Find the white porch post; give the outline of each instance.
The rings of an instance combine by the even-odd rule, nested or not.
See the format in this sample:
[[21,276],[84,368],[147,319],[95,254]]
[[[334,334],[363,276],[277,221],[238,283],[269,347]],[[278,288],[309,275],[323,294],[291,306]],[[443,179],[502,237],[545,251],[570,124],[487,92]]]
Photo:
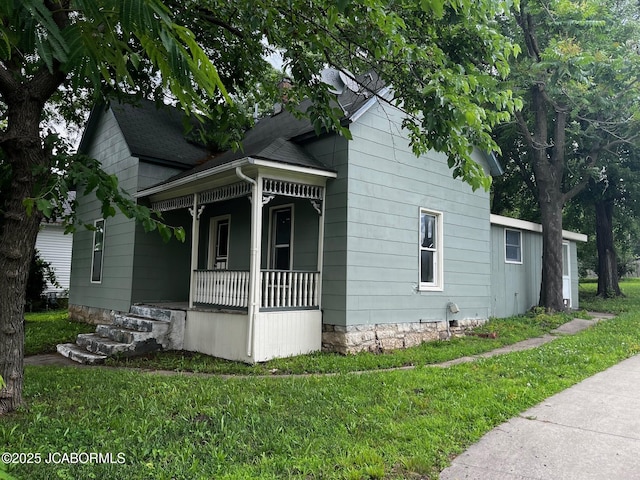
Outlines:
[[198,196],[196,192],[194,195],[192,208],[189,210],[192,217],[192,231],[191,254],[191,265],[189,299],[189,308],[193,308],[194,304],[195,286],[195,271],[198,265],[199,232],[199,220],[201,209],[199,213],[197,204]]
[[322,293],[323,271],[324,236],[325,216],[326,182],[322,190],[322,197],[319,218],[319,224],[318,229],[319,233],[318,244],[318,250],[317,269],[319,273],[319,282],[317,287],[318,297],[317,301],[320,311],[322,307]]

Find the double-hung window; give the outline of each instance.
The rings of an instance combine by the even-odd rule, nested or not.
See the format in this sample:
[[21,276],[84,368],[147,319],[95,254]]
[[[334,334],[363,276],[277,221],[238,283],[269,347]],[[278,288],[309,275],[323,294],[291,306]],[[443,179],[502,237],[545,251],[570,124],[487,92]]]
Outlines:
[[419,258],[420,290],[442,290],[443,286],[443,242],[442,213],[424,209],[420,209],[420,227]]
[[101,283],[103,262],[104,244],[104,229],[105,223],[104,219],[99,219],[94,222],[93,241],[92,257],[91,278],[91,283]]
[[522,238],[521,231],[509,229],[505,229],[505,263],[511,263],[522,264]]

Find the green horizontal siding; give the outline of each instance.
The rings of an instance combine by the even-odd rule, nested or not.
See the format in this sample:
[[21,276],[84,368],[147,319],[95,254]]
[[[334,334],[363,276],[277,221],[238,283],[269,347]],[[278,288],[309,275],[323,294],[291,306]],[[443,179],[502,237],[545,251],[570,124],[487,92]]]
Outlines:
[[541,277],[542,245],[542,238],[540,234],[533,232],[521,231],[522,245],[522,264],[505,263],[505,227],[497,225],[491,225],[492,276],[492,287],[491,291],[492,303],[492,315],[500,318],[523,313],[538,303]]
[[332,135],[315,140],[304,147],[314,157],[337,172],[337,178],[327,180],[324,222],[324,233],[322,291],[323,322],[336,325],[344,325],[346,321],[346,280],[347,258],[347,244],[348,158],[349,144],[343,137]]
[[[131,298],[135,228],[133,221],[119,213],[114,217],[106,219],[103,260],[103,274],[101,283],[91,283],[91,270],[93,239],[93,232],[80,227],[74,235],[74,241],[70,290],[70,303],[106,309],[128,310],[131,302]],[[131,157],[129,150],[111,112],[107,111],[102,115],[95,135],[90,144],[87,154],[99,160],[104,170],[108,173],[117,175],[120,187],[130,192],[135,191],[137,184],[137,159]],[[83,197],[80,189],[78,197],[77,215],[83,221],[89,224],[102,217],[99,203],[93,193]]]
[[[446,306],[451,300],[460,306],[460,313],[449,318],[487,317],[491,306],[490,297],[491,278],[489,244],[489,198],[485,191],[473,192],[469,186],[453,178],[443,155],[431,152],[418,158],[410,151],[407,139],[398,134],[400,114],[390,106],[378,106],[372,108],[350,127],[354,139],[349,144],[349,171],[347,195],[346,313],[343,325],[416,322],[423,320],[444,320],[447,315]],[[421,208],[442,212],[444,233],[444,282],[442,291],[419,291],[419,217]],[[477,160],[483,162],[479,154]]]

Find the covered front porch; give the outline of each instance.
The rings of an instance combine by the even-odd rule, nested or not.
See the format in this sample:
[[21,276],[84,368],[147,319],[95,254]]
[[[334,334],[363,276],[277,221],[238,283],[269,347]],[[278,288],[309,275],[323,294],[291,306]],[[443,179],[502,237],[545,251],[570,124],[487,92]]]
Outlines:
[[322,319],[321,308],[325,185],[328,178],[335,177],[335,173],[308,168],[288,166],[249,158],[244,166],[236,165],[208,178],[177,185],[148,194],[153,209],[162,212],[179,209],[188,209],[192,224],[183,226],[190,231],[191,252],[190,280],[183,348],[233,360],[255,362],[317,351],[321,349]]

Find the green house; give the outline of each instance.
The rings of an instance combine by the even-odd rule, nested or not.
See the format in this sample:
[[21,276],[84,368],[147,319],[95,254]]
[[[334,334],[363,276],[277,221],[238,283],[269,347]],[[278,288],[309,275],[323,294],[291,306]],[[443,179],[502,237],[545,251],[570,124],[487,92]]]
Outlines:
[[[540,234],[529,223],[508,227],[520,233],[520,263],[505,262],[499,251],[518,236],[504,233],[505,221],[490,215],[489,194],[453,178],[445,157],[435,151],[416,158],[401,126],[402,113],[382,99],[391,99],[391,91],[370,74],[336,96],[353,140],[329,132],[317,136],[309,120],[300,119],[281,109],[262,119],[246,135],[241,150],[214,155],[184,138],[181,115],[172,108],[158,109],[150,102],[93,109],[80,149],[100,161],[138,201],[162,213],[167,224],[185,227],[187,240],[163,243],[157,233],[145,233],[139,225],[119,214],[104,220],[93,196],[78,198],[78,216],[96,227],[95,231],[79,230],[74,237],[70,297],[70,315],[90,322],[131,326],[122,318],[158,313],[170,322],[170,339],[160,342],[162,347],[201,352],[233,360],[254,362],[326,349],[345,353],[401,348],[457,334],[492,317],[524,312],[536,302],[541,252],[532,239]],[[473,158],[491,175],[502,173],[496,157],[477,151]],[[584,240],[582,235],[567,236],[571,283],[577,282],[575,241]],[[103,353],[93,337],[84,341],[94,352]],[[577,291],[571,290],[571,307],[578,307]],[[523,288],[512,292],[517,277]]]

